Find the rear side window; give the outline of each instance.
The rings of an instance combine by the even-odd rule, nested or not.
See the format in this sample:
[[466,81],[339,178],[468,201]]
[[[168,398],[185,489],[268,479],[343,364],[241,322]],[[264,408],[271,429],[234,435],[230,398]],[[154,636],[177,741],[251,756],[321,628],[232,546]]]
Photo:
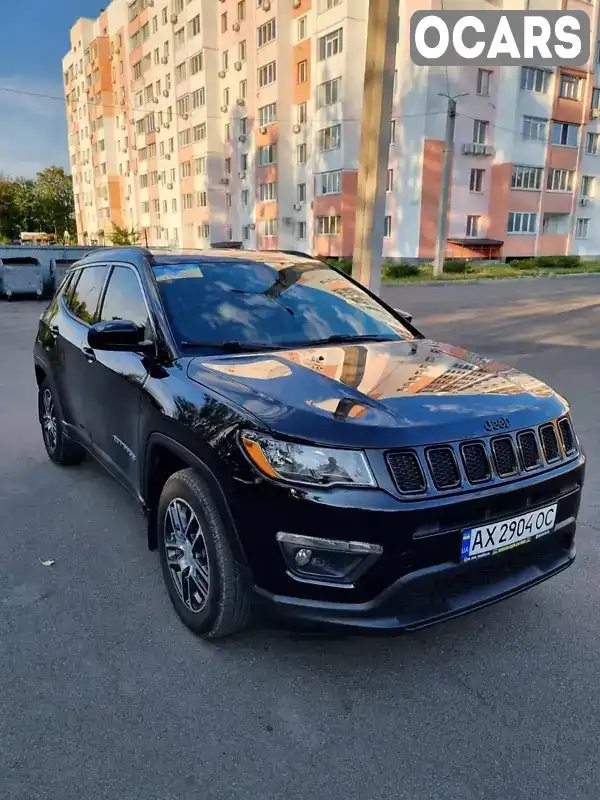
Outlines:
[[94,318],[101,292],[108,270],[108,266],[96,266],[83,269],[73,289],[69,292],[68,307],[72,314],[84,323],[90,325],[94,323]]
[[133,322],[141,328],[145,328],[148,318],[148,313],[137,275],[132,269],[116,266],[111,274],[103,302],[100,317],[100,321],[121,320],[128,320]]

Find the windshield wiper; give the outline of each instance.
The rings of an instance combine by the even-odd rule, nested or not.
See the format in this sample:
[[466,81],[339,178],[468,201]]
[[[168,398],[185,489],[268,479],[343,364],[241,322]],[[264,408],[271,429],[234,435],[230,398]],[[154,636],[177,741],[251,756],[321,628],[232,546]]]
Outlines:
[[389,335],[367,334],[360,335],[346,334],[336,334],[326,338],[315,340],[309,340],[305,342],[299,343],[295,346],[302,347],[310,347],[318,345],[335,344],[341,344],[363,342],[404,341]]
[[283,349],[280,345],[275,345],[267,343],[256,342],[227,341],[223,343],[207,341],[199,341],[187,340],[181,342],[181,346],[186,349],[191,348],[213,348],[230,353],[255,352],[275,350]]

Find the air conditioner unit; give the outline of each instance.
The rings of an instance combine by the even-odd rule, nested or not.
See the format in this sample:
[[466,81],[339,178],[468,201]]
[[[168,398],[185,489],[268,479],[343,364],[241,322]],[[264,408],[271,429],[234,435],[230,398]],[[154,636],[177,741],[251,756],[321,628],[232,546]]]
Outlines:
[[578,203],[582,206],[586,206],[590,205],[591,201],[591,198],[585,197],[581,197]]
[[245,171],[241,171],[238,173],[238,177],[242,180],[244,180],[246,177],[246,173]]
[[163,126],[165,129],[169,129],[170,127],[170,121],[169,123],[168,121],[164,123]]
[[242,67],[242,62],[238,60],[234,64],[234,69],[237,71],[241,71]]
[[222,69],[222,70],[219,71],[218,76],[222,79],[226,77],[226,71]]
[[166,65],[168,62],[168,58],[167,56],[163,56],[161,59],[161,63]]
[[125,98],[121,98],[120,103],[123,107],[125,104]]
[[301,211],[302,209],[302,204],[300,203],[296,203],[293,205],[293,209],[296,211]]
[[121,129],[122,131],[126,131],[127,127],[124,123],[122,126],[121,124]]
[[283,216],[282,221],[285,225],[289,225],[293,224],[293,219],[290,217],[284,217]]
[[186,113],[184,113],[181,115],[183,120],[186,121],[188,118],[188,114]]
[[270,11],[271,7],[271,3],[270,0],[263,0],[262,9],[266,12]]
[[246,142],[247,137],[246,136],[245,134],[241,134],[238,138],[238,141],[242,143]]
[[109,56],[109,60],[112,61],[113,59],[113,54],[110,54]]
[[266,134],[267,132],[267,127],[265,126],[263,126],[259,128],[259,132],[262,134]]
[[237,99],[237,105],[241,107],[245,106],[245,99],[241,97]]
[[241,26],[239,22],[237,21],[233,23],[232,27],[233,31],[238,32],[240,31]]
[[131,149],[135,151],[137,150],[137,146],[136,144],[132,144]]
[[293,0],[293,7],[296,9],[300,8],[301,4],[301,0]]
[[173,188],[173,184],[171,183],[167,183],[166,187],[168,190],[172,190]]
[[591,117],[595,119],[600,117],[600,109],[597,109],[595,108],[591,110]]
[[154,7],[154,0],[148,0],[147,6],[148,5],[150,7]]
[[293,132],[297,134],[301,132],[301,125],[299,124],[295,124],[293,127]]
[[164,91],[163,89],[163,96],[166,98],[168,98],[169,94],[169,91],[165,89]]
[[155,129],[155,133],[158,134],[160,133],[161,129],[162,128],[158,127]]
[[159,101],[158,97],[155,97],[151,100],[153,100],[153,103],[158,104],[159,102]]
[[228,109],[228,106],[224,105],[221,106],[221,111],[222,113],[226,113]]
[[117,48],[116,51],[115,51],[117,55],[119,55],[121,51],[120,48]]
[[228,185],[229,183],[229,178],[221,178],[220,183],[223,185]]
[[128,149],[126,148],[122,148],[122,151],[125,155],[128,151]]
[[173,13],[174,14],[171,14],[170,20],[172,24],[176,24],[178,20],[178,18],[177,14]]
[[166,160],[170,160],[171,159],[171,155],[168,153],[166,153],[165,156],[164,156]]

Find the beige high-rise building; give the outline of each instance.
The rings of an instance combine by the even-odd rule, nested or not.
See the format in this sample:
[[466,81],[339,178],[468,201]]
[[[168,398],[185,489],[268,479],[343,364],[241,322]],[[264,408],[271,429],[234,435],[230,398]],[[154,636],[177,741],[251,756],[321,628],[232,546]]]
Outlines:
[[[113,0],[97,20],[80,19],[71,30],[71,48],[63,63],[79,243],[108,242],[112,222],[139,230],[142,244],[164,246],[202,247],[233,239],[250,248],[291,249],[332,256],[351,256],[354,239],[368,0]],[[591,17],[593,56],[584,68],[426,68],[413,65],[409,55],[409,16],[415,10],[439,7],[439,0],[402,0],[386,197],[384,258],[431,258],[434,251],[445,123],[445,101],[439,93],[468,94],[458,100],[447,255],[507,257],[554,253],[600,254],[600,216],[596,189],[600,175],[600,77],[597,46],[599,5],[575,0],[535,0],[536,8],[585,10]],[[469,9],[525,8],[526,0],[471,0]],[[464,0],[445,0],[444,9],[464,9]]]

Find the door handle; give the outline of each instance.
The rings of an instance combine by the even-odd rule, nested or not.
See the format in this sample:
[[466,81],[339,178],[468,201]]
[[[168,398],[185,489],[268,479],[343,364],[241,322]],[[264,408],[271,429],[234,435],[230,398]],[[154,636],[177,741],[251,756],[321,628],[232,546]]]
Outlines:
[[83,353],[86,357],[89,363],[92,363],[96,361],[96,356],[94,352],[91,348],[87,347],[84,347],[82,351]]

